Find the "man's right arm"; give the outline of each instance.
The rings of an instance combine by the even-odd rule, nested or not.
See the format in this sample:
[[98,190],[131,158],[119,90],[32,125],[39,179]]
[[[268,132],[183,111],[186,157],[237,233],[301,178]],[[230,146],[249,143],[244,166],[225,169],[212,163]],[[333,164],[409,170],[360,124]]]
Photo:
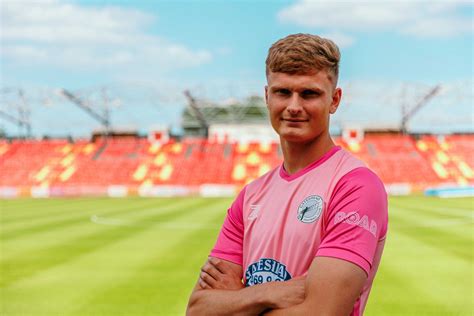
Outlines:
[[243,272],[242,263],[244,225],[243,216],[243,204],[246,188],[244,188],[229,209],[220,233],[211,255],[222,259],[210,257],[207,262],[202,268],[199,280],[194,288],[188,303],[187,315],[257,315],[269,309],[276,308],[285,308],[302,302],[304,295],[304,280],[292,280],[285,282],[272,282],[245,288],[242,283]]
[[241,280],[242,272],[242,267],[234,263],[225,260],[210,258],[218,268],[219,270],[214,269],[215,273],[210,271],[213,269],[205,269],[206,265],[204,265],[200,278],[193,291],[190,298],[187,309],[187,315],[258,315],[270,309],[289,307],[302,302],[304,298],[304,280],[303,278],[282,282],[274,282],[266,283],[249,287],[243,287]]

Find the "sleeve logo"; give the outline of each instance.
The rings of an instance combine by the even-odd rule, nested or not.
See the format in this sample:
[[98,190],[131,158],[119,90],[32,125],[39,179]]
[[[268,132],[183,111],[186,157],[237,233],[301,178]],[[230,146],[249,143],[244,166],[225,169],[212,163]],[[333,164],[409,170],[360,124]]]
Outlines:
[[311,195],[303,200],[303,202],[299,205],[297,213],[297,219],[304,223],[311,223],[317,220],[320,216],[322,212],[323,206],[323,201],[321,197],[317,195]]
[[248,266],[245,273],[245,286],[252,286],[258,284],[275,281],[286,281],[291,279],[291,275],[287,270],[285,265],[273,259],[269,258],[262,258],[257,262],[253,263]]
[[370,225],[369,223],[369,219],[367,215],[365,215],[361,218],[358,212],[355,211],[346,213],[341,211],[337,212],[334,218],[334,223],[337,224],[341,222],[343,222],[352,225],[358,226],[368,231],[375,237],[376,237],[377,233],[377,224],[374,220],[370,220]]

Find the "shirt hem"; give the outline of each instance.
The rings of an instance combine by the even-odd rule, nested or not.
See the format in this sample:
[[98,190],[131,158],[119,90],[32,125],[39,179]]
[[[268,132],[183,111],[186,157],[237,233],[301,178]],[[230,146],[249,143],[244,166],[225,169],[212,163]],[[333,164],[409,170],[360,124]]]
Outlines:
[[352,263],[358,266],[363,269],[366,274],[369,275],[371,268],[371,264],[364,258],[358,254],[357,254],[352,251],[344,249],[338,248],[328,248],[324,249],[319,249],[315,257],[331,257],[341,259]]

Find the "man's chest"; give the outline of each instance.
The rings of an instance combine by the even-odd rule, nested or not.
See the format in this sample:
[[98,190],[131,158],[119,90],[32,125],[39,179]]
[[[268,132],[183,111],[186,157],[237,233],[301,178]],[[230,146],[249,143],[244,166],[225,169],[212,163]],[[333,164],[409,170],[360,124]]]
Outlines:
[[[327,189],[314,185],[309,186],[297,183],[293,184],[282,184],[282,188],[277,186],[261,194],[250,195],[244,203],[244,243],[243,247],[244,265],[247,269],[253,264],[253,268],[258,270],[259,266],[271,266],[276,270],[286,268],[291,277],[305,273],[312,261],[320,244],[325,212],[327,207]],[[279,274],[283,276],[284,272]]]

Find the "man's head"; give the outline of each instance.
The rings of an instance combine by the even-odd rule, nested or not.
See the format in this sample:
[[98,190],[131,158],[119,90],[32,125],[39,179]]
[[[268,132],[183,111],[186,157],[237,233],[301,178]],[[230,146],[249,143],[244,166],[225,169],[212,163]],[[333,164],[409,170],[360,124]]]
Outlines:
[[270,72],[286,73],[292,75],[305,75],[314,74],[322,70],[326,70],[328,75],[333,83],[334,87],[337,85],[340,54],[338,47],[333,41],[315,35],[298,33],[300,34],[293,34],[279,40],[273,44],[269,50],[266,62],[266,74],[268,78]]
[[289,142],[308,143],[323,139],[330,142],[329,131],[329,117],[337,111],[342,95],[342,90],[337,88],[338,70],[340,55],[339,50],[333,42],[314,35],[302,34],[295,34],[286,37],[278,41],[270,48],[266,63],[267,86],[265,88],[265,97],[272,126],[279,135],[281,139]]

